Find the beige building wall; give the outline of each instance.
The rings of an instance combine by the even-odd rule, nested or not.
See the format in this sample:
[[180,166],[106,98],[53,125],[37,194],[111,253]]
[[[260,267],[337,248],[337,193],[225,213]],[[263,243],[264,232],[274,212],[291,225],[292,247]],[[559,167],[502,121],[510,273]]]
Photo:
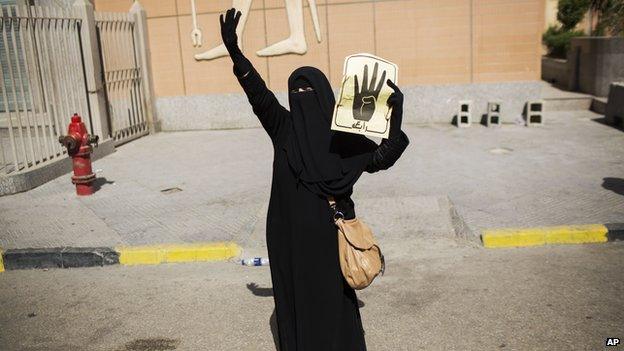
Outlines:
[[[344,58],[351,53],[370,52],[399,64],[399,81],[401,85],[475,83],[488,82],[533,81],[540,80],[541,35],[544,28],[546,5],[543,0],[317,0],[323,42],[316,41],[308,7],[304,9],[308,52],[304,55],[290,55],[266,58],[256,57],[255,51],[288,36],[288,24],[283,0],[254,0],[243,36],[244,51],[273,90],[282,91],[286,89],[287,76],[297,67],[307,65],[318,67],[328,75],[333,85],[337,86],[341,78]],[[195,61],[193,55],[204,51],[220,43],[218,15],[231,6],[231,0],[196,0],[199,26],[203,34],[203,48],[193,48],[190,36],[192,26],[190,0],[141,0],[148,14],[149,37],[156,96],[169,96],[240,92],[240,88],[232,74],[232,66],[228,57],[207,61]],[[95,0],[96,11],[127,11],[132,4],[132,0]]]

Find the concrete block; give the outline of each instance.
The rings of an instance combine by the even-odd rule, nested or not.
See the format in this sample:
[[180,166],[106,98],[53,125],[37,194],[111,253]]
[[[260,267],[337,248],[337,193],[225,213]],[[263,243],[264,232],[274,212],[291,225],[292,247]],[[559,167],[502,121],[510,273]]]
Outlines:
[[542,80],[552,83],[556,86],[566,89],[569,87],[569,83],[570,77],[567,60],[554,58],[543,56],[541,62],[541,76]]
[[597,97],[593,97],[592,100],[590,107],[590,110],[601,115],[606,115],[607,98]]
[[456,122],[458,127],[462,128],[466,127],[470,127],[472,120],[471,114],[472,112],[472,100],[460,100],[457,114],[457,118]]
[[544,109],[543,108],[544,104],[542,100],[538,100],[532,101],[527,102],[525,113],[526,127],[543,125],[544,123],[543,113]]
[[610,85],[609,94],[606,107],[605,115],[607,124],[618,126],[624,127],[624,82],[618,82]]
[[609,92],[609,87],[612,82],[616,82],[624,80],[624,38],[620,37],[580,37],[572,39],[567,61],[569,77],[569,89],[582,92],[601,97],[607,96]]
[[501,126],[501,102],[499,101],[490,101],[492,102],[488,102],[488,107],[486,117],[486,126],[488,127],[497,126]]

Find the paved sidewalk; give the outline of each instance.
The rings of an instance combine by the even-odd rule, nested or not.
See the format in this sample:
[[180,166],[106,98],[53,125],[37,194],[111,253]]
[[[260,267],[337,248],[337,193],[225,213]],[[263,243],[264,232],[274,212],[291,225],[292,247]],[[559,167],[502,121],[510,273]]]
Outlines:
[[[545,127],[529,128],[507,124],[497,130],[475,125],[465,130],[447,126],[405,126],[411,143],[403,158],[389,171],[363,176],[356,188],[355,200],[358,212],[385,236],[393,234],[387,223],[409,230],[414,235],[448,235],[451,231],[443,204],[448,195],[468,224],[476,231],[491,227],[529,227],[549,225],[622,222],[624,214],[624,133],[592,120],[601,117],[589,111],[548,113]],[[68,174],[29,192],[0,198],[0,248],[13,248],[68,246],[104,246],[232,240],[249,247],[263,247],[264,221],[269,193],[272,155],[269,139],[261,129],[160,133],[137,140],[121,147],[113,154],[95,162],[101,188],[94,196],[77,198]],[[166,188],[178,188],[182,191],[163,193]]]

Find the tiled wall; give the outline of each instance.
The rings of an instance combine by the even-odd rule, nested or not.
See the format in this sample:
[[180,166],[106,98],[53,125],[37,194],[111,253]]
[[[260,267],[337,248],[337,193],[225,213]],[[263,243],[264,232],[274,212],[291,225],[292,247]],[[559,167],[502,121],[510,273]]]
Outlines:
[[[255,51],[288,36],[288,25],[283,0],[253,0],[244,35],[244,51],[272,89],[279,91],[285,90],[288,74],[301,65],[314,65],[327,73],[336,87],[341,78],[344,58],[351,53],[370,52],[399,64],[399,81],[401,85],[496,82],[538,80],[540,76],[541,34],[544,27],[545,0],[317,0],[323,42],[316,41],[308,6],[304,10],[308,53],[302,56],[292,55],[268,58],[256,57]],[[155,90],[158,96],[169,96],[240,92],[240,88],[231,73],[231,63],[228,57],[209,61],[195,61],[193,55],[207,50],[220,43],[218,15],[231,6],[231,0],[197,0],[198,20],[204,39],[204,45],[199,49],[192,47],[190,37],[192,22],[190,14],[190,0],[140,0],[147,11]],[[132,0],[95,0],[96,11],[128,11]]]

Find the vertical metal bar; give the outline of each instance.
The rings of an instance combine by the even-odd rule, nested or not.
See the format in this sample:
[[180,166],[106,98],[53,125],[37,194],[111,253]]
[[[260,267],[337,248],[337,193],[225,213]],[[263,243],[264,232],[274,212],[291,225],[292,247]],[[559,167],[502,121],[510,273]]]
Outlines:
[[67,21],[67,33],[66,40],[69,52],[68,62],[72,62],[71,77],[71,82],[72,90],[76,99],[75,103],[76,107],[75,108],[77,113],[82,116],[89,129],[91,125],[87,119],[85,114],[84,103],[81,92],[83,91],[80,77],[78,67],[80,68],[79,55],[76,49],[75,30],[76,32],[76,20],[71,18]]
[[33,93],[33,88],[36,87],[36,83],[33,78],[31,73],[34,68],[30,62],[30,57],[26,50],[26,46],[28,45],[24,39],[24,31],[29,27],[28,18],[24,18],[27,12],[23,6],[16,6],[16,15],[21,18],[18,23],[19,25],[19,37],[21,44],[22,53],[25,69],[26,76],[28,83],[28,96],[30,101],[31,109],[29,115],[33,116],[34,124],[28,128],[34,127],[35,137],[35,144],[37,148],[37,154],[39,154],[37,161],[43,162],[44,158],[44,152],[39,133],[39,125],[36,110],[37,110]]
[[62,46],[61,33],[64,22],[63,18],[59,18],[58,11],[56,8],[50,8],[52,16],[55,18],[54,32],[56,45],[58,49],[56,57],[58,73],[59,73],[58,85],[60,86],[59,92],[61,93],[61,98],[63,110],[60,118],[62,130],[66,129],[67,125],[66,125],[72,113],[68,98],[69,94],[67,85],[68,83],[66,68],[66,64],[60,61],[66,56]]
[[56,141],[55,134],[54,132],[57,124],[54,121],[54,112],[50,106],[55,103],[54,93],[50,91],[51,74],[47,48],[47,37],[45,33],[47,30],[46,21],[43,17],[43,9],[39,6],[35,6],[31,8],[38,20],[34,23],[36,41],[39,45],[37,50],[39,63],[41,71],[41,80],[44,104],[42,113],[44,113],[47,118],[48,128],[47,126],[50,143],[50,157],[52,158],[59,154],[60,150],[59,145]]
[[87,106],[86,83],[84,77],[83,70],[78,68],[82,67],[82,62],[79,44],[79,35],[78,35],[80,28],[78,19],[72,19],[72,24],[70,30],[70,35],[69,39],[72,44],[74,63],[75,61],[75,77],[77,94],[82,115],[84,120],[88,120],[90,130],[93,129],[89,118],[87,118],[88,110]]
[[47,49],[45,55],[49,61],[50,67],[51,80],[50,81],[52,93],[54,94],[54,103],[52,104],[55,118],[55,128],[56,136],[60,136],[64,128],[63,123],[63,113],[64,115],[63,102],[64,96],[61,91],[62,81],[59,71],[58,64],[59,66],[57,51],[58,44],[55,41],[55,33],[58,21],[54,18],[54,14],[49,6],[43,6],[42,8],[44,16],[47,20],[48,25],[47,27],[45,44]]
[[118,60],[118,84],[119,102],[122,113],[120,117],[123,122],[123,135],[125,139],[129,134],[129,125],[127,104],[127,100],[125,94],[125,68],[123,44],[123,28],[124,24],[120,14],[115,14],[116,26],[116,47]]
[[[29,47],[33,55],[33,65],[36,70],[35,74],[38,81],[41,84],[42,82],[40,63],[38,54],[39,48],[39,44],[35,35],[35,31],[37,28],[37,24],[40,20],[36,16],[36,14],[34,6],[25,6],[25,10],[27,14],[29,22],[28,39]],[[44,103],[43,92],[43,85],[38,85],[33,91],[36,96]]]
[[[85,63],[85,57],[82,39],[82,32],[81,28],[82,24],[82,19],[78,18],[76,21],[76,31],[78,56],[80,67],[81,67],[82,89],[85,99],[84,99],[86,106],[90,128],[89,132],[93,135],[96,134],[93,121],[93,114],[87,86],[88,85],[86,64]],[[97,38],[99,29],[96,27],[94,27],[96,33],[95,37]],[[101,130],[102,138],[105,138],[106,132]]]
[[115,140],[118,126],[117,121],[117,110],[115,104],[115,98],[113,82],[113,74],[112,70],[113,64],[113,60],[111,56],[110,33],[111,25],[109,18],[108,13],[102,13],[102,42],[103,44],[102,49],[105,60],[105,77],[108,100],[107,102],[111,112],[111,135]]
[[38,6],[35,10],[40,19],[39,41],[41,44],[41,51],[40,51],[42,66],[44,72],[43,76],[44,82],[44,93],[47,97],[49,103],[46,107],[49,123],[49,131],[52,141],[54,156],[59,156],[64,152],[59,143],[55,142],[62,131],[60,131],[60,126],[57,106],[59,106],[57,96],[58,90],[55,86],[57,81],[54,72],[54,62],[48,46],[51,40],[50,32],[52,27],[52,20],[49,18],[47,9]]
[[119,40],[117,36],[118,22],[116,21],[114,13],[109,13],[108,16],[110,23],[110,44],[112,62],[111,69],[112,75],[111,79],[112,83],[111,86],[114,96],[113,102],[117,111],[116,115],[117,129],[117,135],[120,136],[125,126],[123,122],[123,107],[121,106],[119,76],[120,63],[118,46],[119,44]]
[[[67,104],[67,93],[63,76],[62,66],[65,62],[61,62],[58,48],[59,44],[58,35],[59,21],[53,8],[48,7],[44,7],[44,10],[50,18],[50,25],[49,30],[50,42],[48,54],[53,65],[53,88],[57,97],[56,102],[53,106],[57,120],[56,130],[57,136],[62,135],[66,129],[67,120],[69,112]],[[61,154],[65,154],[66,152],[65,148],[61,148]]]
[[[30,147],[30,154],[32,162],[26,160],[25,165],[26,168],[33,166],[37,163],[34,151],[34,145],[31,130],[30,120],[26,96],[24,89],[24,82],[21,70],[18,49],[16,31],[19,31],[20,27],[20,20],[17,14],[16,6],[9,6],[9,15],[14,17],[13,24],[11,27],[11,34],[13,53],[15,60],[17,74],[19,82],[19,92],[22,98],[23,115],[25,116],[26,130],[26,134],[28,139],[28,143]],[[16,96],[14,96],[17,110],[19,110],[19,101]],[[22,127],[21,122],[22,122],[20,117],[20,128]]]
[[127,120],[126,118],[127,112],[124,105],[123,86],[123,52],[121,48],[121,39],[120,37],[121,23],[115,13],[111,13],[111,17],[113,22],[114,53],[115,61],[115,87],[117,104],[119,112],[118,117],[120,128],[120,138],[124,139],[127,135]]
[[[112,137],[113,131],[112,113],[111,108],[109,101],[110,101],[108,89],[108,86],[106,82],[105,66],[104,61],[104,52],[101,24],[94,20],[96,29],[96,39],[98,42],[98,50],[97,54],[100,60],[102,66],[100,72],[103,91],[104,102],[103,103],[105,107],[105,113],[107,120],[106,125],[108,129],[106,132],[108,136]],[[96,17],[100,13],[95,13]]]
[[106,90],[108,100],[107,101],[110,113],[110,118],[111,126],[110,124],[111,135],[115,140],[116,136],[116,131],[117,127],[116,116],[116,108],[114,104],[114,94],[111,83],[111,68],[112,64],[111,53],[109,42],[110,30],[110,24],[107,13],[101,13],[100,15],[101,19],[99,23],[100,28],[101,48],[103,60],[104,72],[104,83]]
[[[139,48],[135,40],[135,36],[133,32],[132,37],[132,41],[134,49],[133,51],[134,65],[136,67],[135,78],[135,85],[137,90],[138,102],[138,108],[140,116],[141,125],[143,130],[147,129],[146,116],[146,108],[145,104],[147,99],[143,95],[143,87],[144,81],[142,75],[142,68],[139,62]],[[133,31],[136,30],[136,22],[134,27],[133,25]],[[134,17],[135,19],[138,17]]]
[[89,119],[87,118],[85,104],[85,96],[83,94],[85,91],[83,84],[84,82],[82,78],[82,70],[78,69],[81,65],[80,54],[77,47],[77,37],[76,32],[78,27],[77,24],[77,19],[73,18],[70,13],[65,14],[69,17],[68,24],[67,39],[70,50],[70,60],[72,63],[72,76],[74,93],[76,97],[76,107],[80,112],[80,114],[87,125],[88,129],[91,129],[91,124]]
[[[74,86],[71,71],[67,64],[60,65],[63,69],[63,86],[65,87],[69,94],[67,101],[68,109],[68,113],[65,118],[69,119],[73,114],[78,112],[76,109],[76,99]],[[70,20],[64,18],[61,8],[57,8],[57,16],[60,17],[59,42],[61,57],[66,64],[70,56],[69,48],[67,42],[67,37],[66,28]]]
[[26,33],[26,37],[30,40],[23,41],[29,48],[31,55],[27,57],[32,58],[31,67],[32,71],[30,87],[31,92],[37,102],[33,111],[36,121],[41,121],[41,132],[44,145],[44,149],[40,151],[45,155],[45,159],[49,160],[53,152],[51,145],[54,141],[46,135],[45,102],[45,97],[43,91],[43,87],[41,62],[38,59],[38,41],[36,37],[37,22],[36,13],[33,7],[22,7],[22,13],[27,14]]
[[141,98],[139,94],[139,90],[137,88],[137,82],[136,75],[138,71],[138,68],[134,68],[131,72],[130,85],[131,83],[131,92],[134,99],[133,103],[134,117],[135,115],[134,124],[135,124],[134,129],[135,133],[141,132],[142,127],[141,123],[141,119],[140,102]]
[[129,61],[132,62],[132,69],[130,77],[131,79],[131,90],[134,97],[134,101],[133,106],[135,119],[134,123],[135,125],[134,129],[135,133],[142,131],[141,123],[140,104],[141,98],[139,94],[139,89],[137,89],[137,84],[136,75],[139,70],[136,57],[136,53],[134,39],[134,29],[135,25],[134,21],[134,17],[133,15],[129,27],[128,35],[129,51],[128,53],[129,57]]
[[[12,97],[14,101],[14,106],[15,112],[17,116],[18,126],[18,130],[20,138],[22,148],[21,149],[25,164],[29,163],[28,162],[26,148],[23,133],[22,127],[21,118],[17,101],[17,94],[15,86],[15,79],[13,73],[13,69],[12,62],[10,56],[10,49],[8,46],[8,38],[5,28],[12,31],[13,19],[12,17],[11,19],[10,15],[4,18],[8,20],[8,25],[3,28],[3,38],[5,45],[5,55],[6,57],[11,85]],[[7,104],[7,110],[10,110],[10,106]],[[18,172],[20,168],[16,168],[16,172]],[[5,8],[10,11],[10,7]]]
[[133,70],[134,67],[132,59],[130,55],[131,50],[131,44],[129,40],[129,33],[131,33],[131,23],[128,17],[128,14],[124,14],[124,47],[126,64],[125,83],[126,96],[128,97],[128,101],[129,129],[129,133],[132,135],[136,134],[136,121],[135,100],[132,84]]
[[130,48],[128,40],[128,36],[130,23],[125,13],[123,17],[122,27],[123,29],[121,33],[122,37],[125,67],[124,72],[124,94],[125,96],[128,124],[127,130],[129,135],[133,135],[135,132],[134,125],[135,127],[134,103],[134,99],[131,86],[132,78],[132,63],[130,55],[129,57]]
[[127,73],[125,55],[125,45],[124,39],[125,23],[121,15],[117,14],[118,18],[119,28],[117,35],[118,35],[119,42],[118,43],[120,52],[120,58],[123,64],[120,68],[120,90],[122,98],[122,103],[124,115],[125,128],[124,129],[127,137],[130,133],[130,124],[128,104],[128,98],[126,90],[126,83]]
[[[13,130],[12,116],[10,110],[8,98],[6,89],[4,85],[4,71],[0,66],[0,79],[2,83],[2,94],[3,102],[8,118],[8,124],[9,138],[12,155],[13,156],[14,170],[15,172],[19,171],[17,148],[15,141],[15,136]],[[6,23],[6,19],[2,18],[0,23],[3,35],[5,52],[9,50],[6,45],[5,31]],[[4,9],[0,8],[3,12],[4,12]],[[8,170],[4,173],[9,173]],[[9,72],[11,69],[9,65]]]
[[5,148],[2,139],[0,139],[0,153],[2,157],[2,160],[0,164],[0,176],[2,173],[7,174],[8,172],[8,166],[9,166],[6,161],[5,152]]
[[123,131],[125,127],[123,107],[121,103],[120,92],[120,69],[119,46],[118,29],[119,23],[116,21],[114,13],[109,13],[108,17],[110,21],[110,49],[112,61],[111,69],[112,75],[112,81],[111,88],[113,92],[113,103],[117,112],[115,118],[117,128],[116,132],[117,138],[123,138]]

